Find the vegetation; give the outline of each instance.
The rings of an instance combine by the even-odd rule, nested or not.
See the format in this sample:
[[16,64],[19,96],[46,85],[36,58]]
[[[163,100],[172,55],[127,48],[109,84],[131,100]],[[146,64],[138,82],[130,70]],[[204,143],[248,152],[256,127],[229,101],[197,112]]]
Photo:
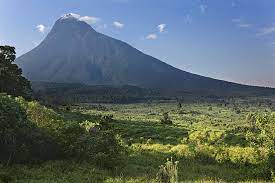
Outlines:
[[165,164],[166,165],[161,165],[158,172],[157,177],[158,181],[162,182],[163,183],[177,183],[178,181],[178,161],[174,162],[173,161],[172,157],[170,161],[169,158]]
[[30,182],[104,182],[109,183],[128,182],[145,183],[209,182],[268,182],[275,181],[275,115],[274,96],[270,95],[262,96],[230,96],[204,95],[185,92],[176,95],[128,86],[114,87],[95,86],[91,87],[77,84],[73,87],[65,84],[37,84],[34,94],[36,101],[28,101],[22,97],[29,98],[30,90],[28,81],[21,76],[21,70],[14,64],[15,52],[13,47],[0,47],[1,71],[0,92],[0,182],[17,182],[21,183]]
[[54,158],[56,154],[57,145],[49,134],[45,133],[42,129],[38,128],[37,124],[30,122],[27,116],[25,109],[14,99],[7,95],[1,94],[0,97],[0,112],[1,116],[0,121],[0,135],[1,139],[0,144],[1,149],[0,156],[1,163],[6,166],[8,166],[13,163],[22,163],[34,161],[39,160],[46,160]]
[[16,56],[15,48],[14,47],[6,46],[0,46],[0,93],[4,92],[15,96],[19,96],[30,97],[30,90],[31,92],[30,82],[22,76],[22,70],[15,64],[14,63]]
[[124,148],[119,139],[113,131],[106,118],[91,118],[84,121],[68,119],[52,110],[42,106],[36,102],[28,102],[21,98],[14,98],[5,94],[0,94],[0,111],[1,115],[0,122],[0,149],[1,147],[0,157],[1,165],[5,168],[12,166],[12,164],[21,163],[26,164],[41,163],[50,160],[68,160],[70,159],[79,162],[88,161],[97,166],[108,169],[115,169],[122,165],[124,154],[125,153]]
[[[32,86],[34,98],[45,105],[53,107],[63,105],[69,105],[79,103],[113,103],[117,104],[138,103],[146,103],[152,101],[169,101],[174,100],[178,101],[178,110],[180,110],[183,103],[195,103],[199,101],[205,103],[205,102],[212,103],[218,101],[222,105],[226,105],[235,98],[239,98],[255,104],[258,103],[273,103],[269,100],[274,96],[275,90],[270,88],[257,88],[252,87],[251,91],[243,90],[245,91],[227,92],[222,92],[218,90],[214,92],[204,91],[190,91],[154,89],[148,89],[130,85],[114,86],[95,85],[91,86],[77,83],[61,83],[39,82],[32,82]],[[240,112],[237,103],[234,109],[236,112]],[[212,110],[210,106],[208,110]]]
[[161,120],[161,123],[164,124],[171,125],[172,123],[172,121],[170,120],[168,112],[165,112],[162,114],[163,116]]
[[[17,152],[7,168],[9,152],[4,156],[2,155],[0,175],[1,179],[11,179],[16,182],[149,182],[168,181],[173,182],[197,181],[244,182],[248,181],[267,182],[274,179],[274,117],[273,106],[261,99],[253,100],[244,100],[240,99],[232,100],[224,106],[224,102],[208,103],[182,103],[180,110],[176,101],[126,104],[79,104],[70,106],[68,111],[66,106],[54,110],[44,107],[36,102],[27,102],[21,98],[14,99],[5,95],[1,95],[2,106],[6,99],[5,105],[17,106],[18,109],[8,110],[7,106],[0,109],[9,116],[15,116],[6,111],[16,111],[26,117],[20,117],[23,121],[27,120],[39,134],[41,146],[47,152],[55,152],[58,153],[44,157],[28,155],[33,158],[29,163],[20,161],[21,152]],[[169,112],[169,119],[174,123],[169,125],[162,124],[163,111]],[[237,105],[241,113],[236,113],[234,108]],[[53,147],[56,151],[48,150]],[[258,101],[262,101],[260,107]],[[91,145],[91,141],[96,142]],[[34,146],[39,149],[39,145]],[[170,160],[171,156],[175,160]],[[165,162],[168,157],[169,161]]]

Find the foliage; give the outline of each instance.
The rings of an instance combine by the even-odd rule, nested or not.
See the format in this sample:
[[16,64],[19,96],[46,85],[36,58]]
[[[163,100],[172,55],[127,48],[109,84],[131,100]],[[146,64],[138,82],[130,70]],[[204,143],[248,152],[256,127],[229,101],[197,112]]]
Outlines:
[[[1,129],[0,133],[2,142],[1,143],[1,147],[7,151],[1,151],[1,158],[9,163],[11,159],[17,162],[28,161],[34,158],[38,160],[72,158],[80,160],[89,160],[98,164],[104,168],[113,168],[118,167],[123,160],[120,156],[123,156],[124,149],[120,140],[109,126],[105,124],[107,119],[103,118],[94,123],[88,121],[82,122],[67,120],[56,112],[41,105],[37,102],[28,102],[21,98],[12,99],[12,97],[5,95],[1,95],[0,100],[1,124]],[[91,130],[91,128],[96,128],[96,130]]]
[[249,141],[250,145],[256,149],[266,149],[267,153],[268,153],[267,166],[270,172],[270,177],[272,177],[275,170],[275,118],[275,113],[270,113],[272,114],[254,114],[250,115],[250,119],[254,120],[253,121],[253,127],[249,130],[247,131],[246,136],[247,140]]
[[191,132],[189,135],[188,141],[191,143],[200,144],[208,144],[212,145],[214,144],[219,145],[217,144],[222,144],[226,135],[225,133],[221,131],[205,130],[198,130]]
[[161,165],[157,174],[157,179],[162,183],[178,183],[178,163],[180,162],[176,161],[174,162],[172,158],[169,160],[168,158],[167,161],[165,164],[166,165]]
[[182,106],[181,102],[178,102],[177,105],[178,110],[179,110],[183,107]]
[[[69,112],[62,108],[54,110],[44,107],[36,102],[26,102],[22,99],[15,100],[27,111],[27,118],[45,133],[50,135],[61,148],[61,160],[55,161],[47,161],[37,166],[29,165],[12,165],[9,172],[5,173],[5,168],[0,168],[0,176],[7,180],[11,178],[16,182],[130,182],[140,183],[151,182],[158,182],[156,175],[163,160],[173,156],[182,163],[177,168],[178,182],[266,182],[274,180],[274,172],[272,175],[272,165],[274,165],[273,146],[271,142],[274,126],[274,114],[269,110],[270,100],[253,98],[245,99],[231,99],[211,104],[207,102],[193,103],[182,102],[182,112],[178,112],[177,101],[153,101],[145,103],[125,104],[82,104],[72,105]],[[163,125],[159,123],[159,114],[164,111],[169,112],[169,118],[173,121],[173,125]],[[234,113],[234,106],[238,106],[242,113]],[[122,141],[129,142],[127,148]],[[108,168],[103,170],[97,167]],[[210,105],[213,110],[208,110]],[[125,148],[129,155],[125,154]],[[50,124],[46,122],[52,120]]]
[[161,120],[161,123],[164,124],[171,125],[172,123],[171,118],[170,120],[168,112],[163,112]]
[[52,138],[27,119],[26,112],[13,98],[7,95],[1,94],[0,97],[0,150],[1,148],[0,156],[0,160],[7,165],[11,163],[18,162],[24,162],[36,160],[45,160],[54,158],[56,155],[56,143],[54,143]]
[[28,80],[22,76],[22,70],[15,64],[14,63],[16,56],[15,48],[14,47],[6,46],[0,46],[0,93],[4,92],[14,96],[25,96],[23,97],[29,98],[31,94],[31,89],[30,84]]
[[270,151],[274,151],[275,149],[275,113],[270,113],[272,114],[254,114],[250,117],[254,122],[253,128],[247,132],[246,136],[248,141],[249,141],[252,146],[260,147],[264,147],[270,150]]

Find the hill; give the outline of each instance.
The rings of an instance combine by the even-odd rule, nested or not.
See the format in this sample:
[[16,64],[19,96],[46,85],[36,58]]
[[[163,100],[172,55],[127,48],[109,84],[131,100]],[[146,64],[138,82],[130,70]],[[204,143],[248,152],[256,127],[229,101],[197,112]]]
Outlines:
[[89,25],[71,14],[67,14],[57,20],[52,29],[45,39],[34,49],[18,58],[16,61],[23,70],[23,74],[31,81],[39,81],[69,83],[81,83],[91,85],[130,85],[148,88],[168,89],[173,90],[198,91],[218,91],[222,92],[243,91],[260,89],[256,87],[251,87],[201,76],[186,72],[169,65],[153,57],[143,53],[124,42],[112,38],[97,32]]

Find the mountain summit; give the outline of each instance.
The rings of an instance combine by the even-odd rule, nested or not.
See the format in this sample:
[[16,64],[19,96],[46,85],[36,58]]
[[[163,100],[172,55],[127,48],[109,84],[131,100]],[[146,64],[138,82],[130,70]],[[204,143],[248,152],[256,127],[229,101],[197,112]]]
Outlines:
[[232,83],[213,79],[189,73],[173,67],[157,59],[143,53],[124,42],[120,41],[97,32],[88,24],[81,20],[80,16],[72,13],[63,16],[56,21],[51,31],[41,43],[34,49],[18,58],[16,62],[23,69],[23,73],[29,80],[34,81],[62,82],[67,83],[82,83],[92,85],[125,85],[125,84],[151,88],[181,89],[186,90],[225,90],[243,87],[244,86]]

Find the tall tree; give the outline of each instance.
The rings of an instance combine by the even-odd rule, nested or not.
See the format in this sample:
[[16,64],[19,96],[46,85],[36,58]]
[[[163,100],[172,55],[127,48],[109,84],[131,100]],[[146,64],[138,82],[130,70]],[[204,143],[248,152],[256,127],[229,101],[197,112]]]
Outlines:
[[31,95],[31,88],[30,83],[27,79],[22,76],[22,69],[18,68],[18,66],[14,63],[16,56],[15,48],[10,46],[0,46],[0,93],[4,92],[5,93],[15,96],[22,96],[26,98],[30,97]]

